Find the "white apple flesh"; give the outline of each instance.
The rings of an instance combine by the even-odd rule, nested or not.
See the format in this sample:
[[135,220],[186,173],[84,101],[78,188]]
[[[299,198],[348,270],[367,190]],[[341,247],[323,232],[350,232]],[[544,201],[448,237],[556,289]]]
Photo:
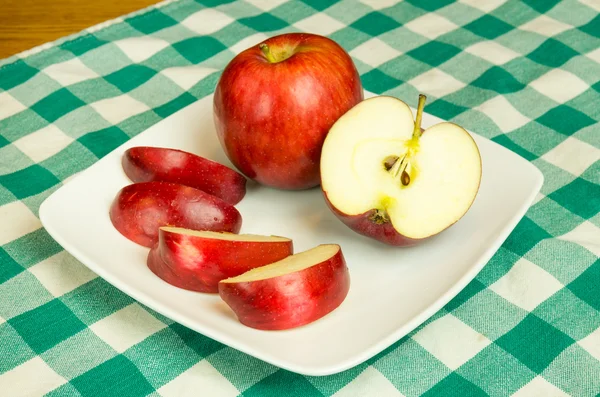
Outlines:
[[388,244],[399,246],[410,246],[439,233],[458,221],[469,209],[477,195],[481,178],[481,158],[477,145],[467,131],[454,123],[442,122],[423,131],[421,127],[421,118],[425,100],[425,96],[420,96],[416,122],[408,105],[393,97],[379,96],[362,102],[350,110],[334,124],[323,145],[320,168],[323,190],[328,204],[332,210],[344,223],[357,232]]
[[293,255],[269,265],[253,269],[239,276],[223,280],[219,284],[219,294],[235,313],[241,323],[250,327],[265,330],[279,330],[292,328],[304,325],[319,319],[337,308],[346,298],[350,284],[349,272],[339,245],[321,245],[310,250]]

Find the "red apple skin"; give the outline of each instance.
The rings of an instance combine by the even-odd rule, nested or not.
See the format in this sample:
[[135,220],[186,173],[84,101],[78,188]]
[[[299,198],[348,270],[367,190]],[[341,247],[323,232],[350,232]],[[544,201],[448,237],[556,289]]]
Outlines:
[[237,276],[253,268],[263,266],[283,259],[293,254],[293,245],[292,240],[277,242],[260,242],[223,240],[207,238],[166,231],[161,229],[159,233],[159,246],[161,257],[171,273],[175,275],[178,279],[185,280],[186,286],[178,285],[182,288],[200,292],[217,293],[219,280]]
[[357,233],[374,239],[388,245],[400,247],[408,247],[416,245],[427,239],[413,239],[405,236],[397,232],[390,221],[379,224],[375,222],[371,219],[375,212],[375,209],[358,215],[348,215],[338,210],[329,200],[326,192],[324,192],[325,202],[336,217],[341,220],[344,224]]
[[234,205],[241,201],[246,192],[246,179],[239,173],[223,165],[199,156],[179,150],[155,147],[132,147],[125,152],[122,159],[122,166],[127,176],[135,183],[156,181],[176,183],[195,188],[220,198],[227,203]]
[[194,278],[189,278],[181,277],[177,274],[165,263],[160,254],[158,243],[157,242],[150,250],[147,260],[147,266],[153,273],[166,282],[176,287],[189,290],[197,290],[198,286],[198,280]]
[[291,33],[272,37],[264,42],[273,54],[285,47],[294,52],[289,58],[277,63],[270,63],[257,44],[237,55],[226,67],[216,88],[214,99],[214,118],[218,137],[229,159],[245,175],[261,184],[281,189],[294,190],[310,188],[319,185],[319,164],[322,145],[329,130],[336,120],[363,99],[363,92],[358,72],[349,55],[336,42],[321,36],[303,33]]
[[232,309],[242,324],[254,328],[264,330],[281,330],[293,328],[308,324],[321,318],[335,309],[343,302],[348,293],[350,285],[350,276],[341,248],[335,255],[323,262],[300,271],[268,279],[247,282],[231,283],[219,282],[219,293],[221,297]]
[[158,231],[161,226],[173,226],[201,230],[237,233],[241,227],[242,218],[239,212],[231,205],[214,196],[200,190],[177,184],[162,182],[145,182],[128,185],[118,192],[111,206],[109,214],[113,225],[124,236],[134,242],[147,247],[152,247],[158,240]]

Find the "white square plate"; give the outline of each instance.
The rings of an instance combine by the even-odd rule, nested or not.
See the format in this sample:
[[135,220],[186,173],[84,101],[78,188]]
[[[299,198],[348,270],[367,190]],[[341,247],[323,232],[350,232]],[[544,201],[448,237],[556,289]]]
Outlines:
[[[148,129],[102,159],[51,195],[40,207],[40,219],[52,237],[75,257],[105,280],[140,302],[182,324],[222,343],[283,368],[306,375],[325,375],[339,372],[363,362],[398,340],[440,309],[475,277],[524,215],[542,185],[543,175],[526,160],[497,144],[475,135],[483,160],[483,175],[479,194],[469,212],[453,227],[417,247],[405,249],[389,247],[356,234],[348,229],[327,209],[319,189],[299,192],[287,192],[251,185],[245,198],[237,207],[243,217],[242,233],[274,234],[293,238],[296,251],[301,251],[322,243],[337,243],[341,245],[351,273],[351,289],[344,303],[331,314],[307,326],[285,331],[261,331],[242,326],[219,296],[192,292],[172,287],[155,276],[145,265],[148,250],[127,240],[113,228],[108,215],[110,205],[117,191],[130,182],[121,169],[121,156],[127,148],[143,145],[184,149],[231,166],[217,141],[212,118],[212,96],[198,101]],[[423,125],[427,127],[442,120],[424,114]]]

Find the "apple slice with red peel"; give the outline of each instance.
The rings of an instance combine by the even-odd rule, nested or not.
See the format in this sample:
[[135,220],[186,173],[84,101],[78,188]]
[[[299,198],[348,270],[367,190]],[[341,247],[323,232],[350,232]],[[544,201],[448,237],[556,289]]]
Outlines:
[[219,281],[227,278],[236,276],[254,268],[272,263],[285,258],[293,254],[293,245],[292,240],[284,237],[210,232],[171,227],[160,227],[158,250],[163,264],[156,264],[150,267],[154,273],[173,285],[186,289],[200,292],[217,293]]
[[349,290],[350,278],[346,263],[339,245],[321,245],[310,250],[293,255],[269,265],[253,269],[236,277],[223,280],[219,283],[219,294],[235,313],[242,324],[253,328],[267,330],[282,330],[301,326],[313,322],[334,310],[343,302]]
[[177,274],[165,263],[160,254],[159,243],[156,243],[151,249],[147,258],[147,267],[156,275],[164,281],[174,286],[185,289],[194,290],[197,288],[197,281],[195,278],[183,277]]
[[335,122],[324,143],[320,164],[322,187],[327,203],[337,217],[354,231],[391,245],[402,246],[414,245],[446,229],[456,222],[468,211],[478,192],[482,171],[480,154],[477,145],[467,131],[454,123],[443,122],[422,131],[421,120],[426,97],[421,94],[415,122],[411,109],[403,102],[396,98],[383,96],[368,99],[357,105]]
[[126,186],[118,192],[111,206],[109,214],[113,226],[125,237],[143,246],[152,247],[158,240],[158,234],[160,226],[173,226],[184,227],[198,230],[221,231],[237,233],[241,229],[242,218],[236,208],[220,199],[203,191],[182,185],[164,182],[144,182]]
[[241,201],[246,192],[246,178],[239,173],[226,166],[191,153],[174,149],[155,147],[132,147],[125,152],[122,159],[122,166],[127,176],[134,182],[149,182],[153,181],[177,183],[198,189],[220,198],[230,204],[234,205]]

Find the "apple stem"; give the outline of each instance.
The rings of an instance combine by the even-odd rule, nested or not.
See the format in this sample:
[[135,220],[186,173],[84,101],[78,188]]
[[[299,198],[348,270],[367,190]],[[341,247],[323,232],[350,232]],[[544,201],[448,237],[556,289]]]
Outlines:
[[[398,178],[403,186],[408,186],[412,180],[407,170],[409,163],[409,157],[410,151],[401,158],[397,158],[389,170],[389,171],[394,178]],[[426,100],[426,95],[420,94],[419,96],[416,116],[413,133],[412,143],[416,144],[422,133],[421,126],[422,120],[422,116]],[[384,161],[384,165],[385,167],[389,158]]]
[[421,128],[422,115],[424,108],[426,100],[426,96],[420,93],[419,97],[416,118],[413,133],[413,137],[419,139],[422,133]]
[[263,54],[270,63],[276,63],[276,59],[275,58],[271,52],[270,49],[266,43],[261,43],[260,45],[259,43],[259,48],[262,52]]

